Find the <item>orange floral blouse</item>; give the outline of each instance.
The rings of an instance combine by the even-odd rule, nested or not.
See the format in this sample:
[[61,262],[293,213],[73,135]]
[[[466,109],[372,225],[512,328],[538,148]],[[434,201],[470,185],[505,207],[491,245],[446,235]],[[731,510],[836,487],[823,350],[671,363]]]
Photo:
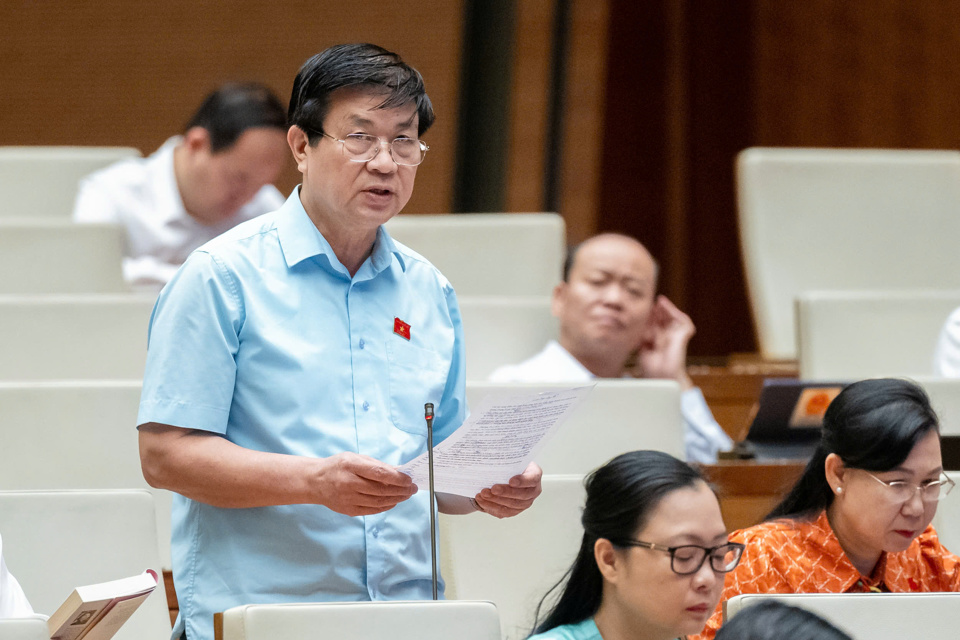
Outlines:
[[746,544],[741,562],[736,569],[726,575],[720,604],[701,635],[690,636],[690,640],[711,640],[722,623],[722,602],[736,595],[746,593],[835,593],[872,591],[913,592],[960,591],[960,558],[946,550],[940,543],[936,532],[931,525],[903,552],[882,554],[872,576],[862,576],[847,558],[829,524],[826,513],[822,512],[815,521],[780,520],[762,523],[733,533],[729,539]]

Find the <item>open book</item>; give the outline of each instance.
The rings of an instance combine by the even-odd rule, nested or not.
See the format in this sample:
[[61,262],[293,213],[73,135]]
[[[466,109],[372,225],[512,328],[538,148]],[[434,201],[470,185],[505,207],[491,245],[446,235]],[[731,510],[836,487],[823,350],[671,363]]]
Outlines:
[[157,586],[159,578],[156,572],[148,569],[143,574],[113,581],[76,588],[66,600],[48,620],[48,624],[51,640],[109,640]]

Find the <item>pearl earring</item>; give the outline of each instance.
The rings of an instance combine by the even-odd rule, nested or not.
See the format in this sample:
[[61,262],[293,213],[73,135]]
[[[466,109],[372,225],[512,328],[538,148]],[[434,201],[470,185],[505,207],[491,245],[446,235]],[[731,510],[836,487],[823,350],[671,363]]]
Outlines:
[[842,493],[842,487],[838,487],[837,489],[836,487],[836,492],[838,495]]

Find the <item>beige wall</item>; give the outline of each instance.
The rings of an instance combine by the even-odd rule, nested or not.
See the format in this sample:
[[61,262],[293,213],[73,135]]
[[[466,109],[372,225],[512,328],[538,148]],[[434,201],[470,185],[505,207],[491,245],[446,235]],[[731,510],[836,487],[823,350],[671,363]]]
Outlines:
[[[328,46],[339,42],[370,41],[397,52],[422,73],[439,118],[425,137],[432,150],[419,172],[418,185],[407,212],[449,212],[453,177],[462,31],[462,0],[396,0],[392,2],[257,0],[206,2],[191,0],[132,1],[128,0],[5,0],[0,3],[0,145],[130,145],[150,154],[168,136],[178,132],[208,91],[225,81],[257,80],[272,86],[286,105],[295,74],[304,60]],[[299,181],[292,161],[279,186],[286,192]]]

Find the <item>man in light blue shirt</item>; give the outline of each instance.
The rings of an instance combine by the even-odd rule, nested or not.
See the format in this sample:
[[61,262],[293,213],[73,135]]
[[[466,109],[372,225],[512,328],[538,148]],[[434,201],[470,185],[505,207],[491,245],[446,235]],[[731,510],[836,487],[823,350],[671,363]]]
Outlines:
[[[421,256],[393,241],[381,225],[399,212],[411,197],[415,175],[427,147],[419,140],[434,118],[420,75],[392,53],[372,45],[344,45],[331,48],[306,62],[293,84],[288,141],[304,180],[279,210],[238,226],[196,251],[161,294],[153,314],[139,423],[143,472],[150,484],[180,493],[174,506],[173,569],[180,610],[173,637],[212,640],[212,614],[243,603],[430,598],[431,584],[428,496],[395,468],[426,451],[425,402],[435,404],[435,442],[443,441],[465,418],[464,346],[459,310],[451,284]],[[532,464],[525,472],[470,499],[438,495],[438,509],[449,514],[480,509],[500,518],[525,511],[540,492],[540,468]]]

